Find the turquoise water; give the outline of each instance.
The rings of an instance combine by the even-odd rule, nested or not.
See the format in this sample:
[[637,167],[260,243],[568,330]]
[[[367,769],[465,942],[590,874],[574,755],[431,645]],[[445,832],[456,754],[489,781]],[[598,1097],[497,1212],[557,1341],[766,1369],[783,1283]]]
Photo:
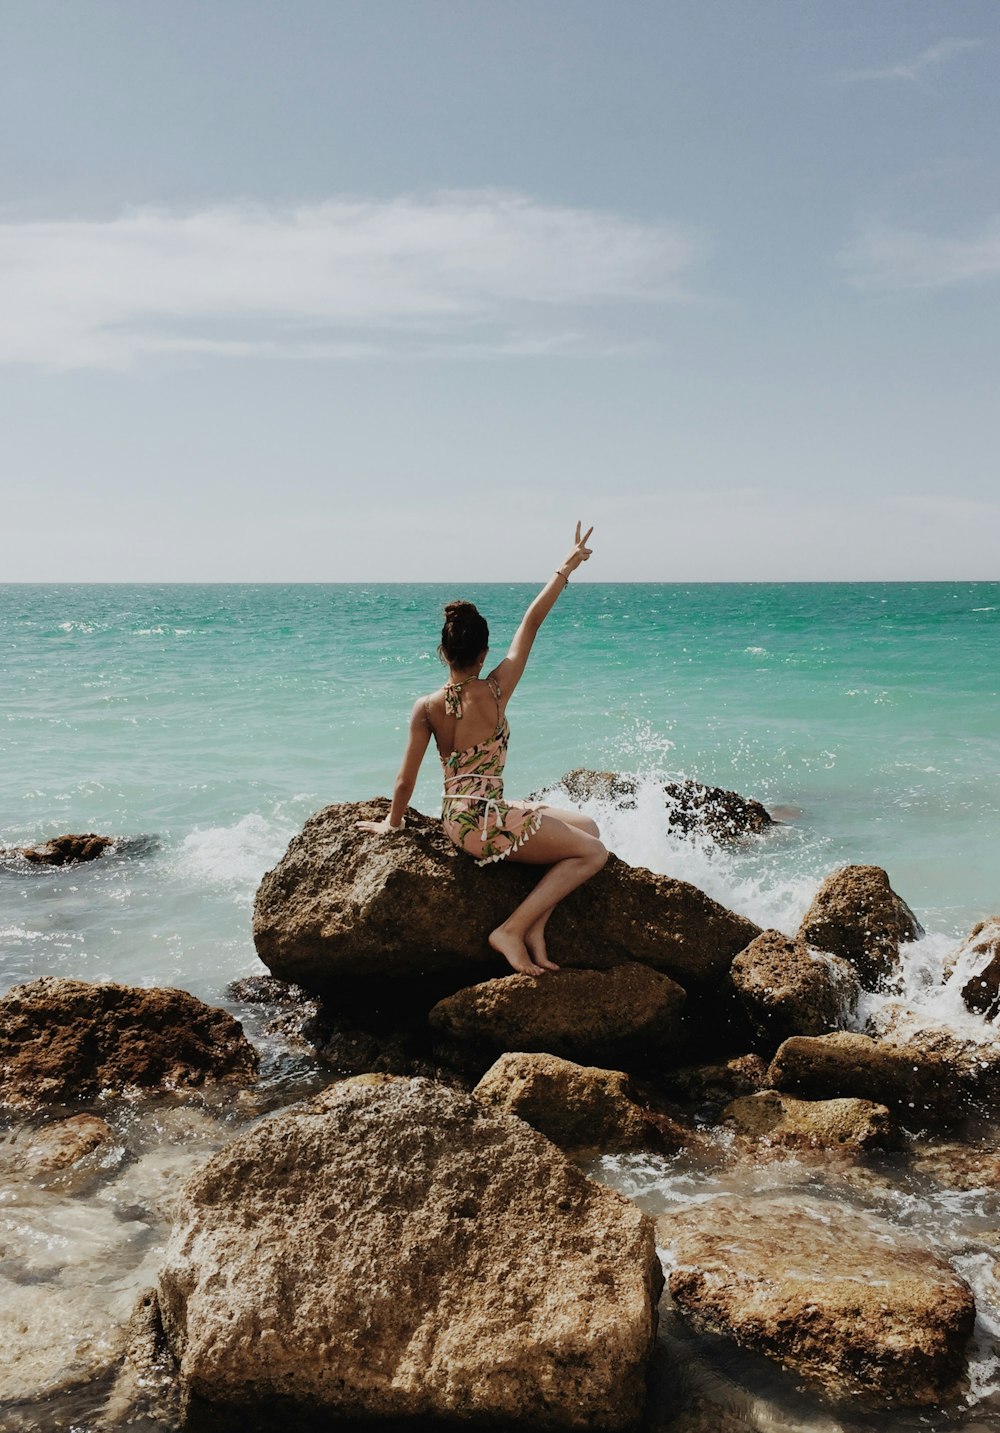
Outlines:
[[[0,979],[4,984],[43,973],[175,982],[205,995],[253,965],[248,911],[256,882],[311,811],[328,802],[390,792],[412,700],[442,679],[435,651],[442,602],[458,594],[473,598],[491,621],[494,652],[499,658],[533,589],[522,585],[448,586],[17,586],[0,587],[0,636],[6,656],[0,688],[0,844],[18,845],[72,829],[158,838],[154,851],[65,874],[0,871]],[[954,937],[1000,905],[1000,584],[601,585],[580,582],[567,589],[539,637],[528,673],[513,703],[508,790],[525,795],[578,765],[697,777],[800,812],[776,840],[735,856],[672,842],[660,830],[654,801],[631,813],[599,813],[614,847],[626,858],[691,879],[763,923],[793,924],[825,870],[842,861],[881,863],[931,931]],[[414,800],[423,810],[436,810],[440,778],[429,755]]]

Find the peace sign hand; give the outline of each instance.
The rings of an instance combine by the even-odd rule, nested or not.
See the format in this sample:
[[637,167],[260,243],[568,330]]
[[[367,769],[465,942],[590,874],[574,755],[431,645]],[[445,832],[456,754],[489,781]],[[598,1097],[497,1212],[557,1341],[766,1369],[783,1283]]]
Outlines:
[[581,523],[577,521],[573,547],[562,565],[563,570],[574,571],[591,556],[592,550],[587,545],[593,531],[593,526],[589,527],[586,533],[581,536]]

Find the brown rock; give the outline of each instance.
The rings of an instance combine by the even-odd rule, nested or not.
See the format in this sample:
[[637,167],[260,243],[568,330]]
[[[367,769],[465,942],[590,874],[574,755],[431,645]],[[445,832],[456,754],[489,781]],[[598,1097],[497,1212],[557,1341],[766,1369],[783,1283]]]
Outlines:
[[754,1093],[767,1085],[767,1063],[758,1054],[746,1054],[722,1062],[688,1066],[664,1072],[660,1080],[666,1093],[681,1099],[707,1105],[724,1104],[740,1096]]
[[833,871],[822,883],[797,934],[810,945],[848,960],[855,966],[864,987],[873,990],[896,969],[901,944],[915,940],[925,933],[908,906],[891,888],[886,871],[876,866],[855,865]]
[[46,1125],[32,1133],[25,1160],[26,1171],[31,1174],[47,1175],[69,1168],[103,1145],[115,1138],[115,1132],[107,1122],[93,1115],[81,1114],[73,1117]]
[[635,777],[607,771],[599,771],[583,768],[576,768],[564,774],[559,785],[573,801],[600,800],[613,803],[621,809],[634,809],[638,783]]
[[290,1006],[294,1007],[307,1005],[312,1009],[312,996],[303,988],[270,976],[254,975],[234,980],[226,986],[226,996],[231,1000],[239,1003]]
[[621,1056],[629,1067],[677,1048],[684,993],[669,977],[633,962],[605,971],[564,970],[541,977],[514,975],[468,987],[437,1004],[430,1013],[430,1025],[448,1037],[498,1051],[544,1052],[578,1060],[597,1060],[614,1066]]
[[791,1035],[820,1035],[843,1027],[855,1012],[860,989],[856,973],[848,962],[810,948],[804,941],[789,939],[776,930],[766,930],[734,958],[730,976],[742,1004],[760,1039],[772,1049]]
[[780,1145],[833,1149],[847,1147],[862,1149],[881,1147],[893,1142],[893,1125],[889,1111],[885,1106],[868,1100],[847,1098],[812,1101],[803,1100],[772,1090],[766,1090],[734,1100],[724,1111],[724,1118],[739,1133]]
[[956,954],[955,963],[963,959],[975,962],[977,973],[969,979],[962,989],[962,999],[970,1010],[983,1014],[989,1021],[995,1021],[1000,1013],[1000,916],[993,916],[975,926]]
[[226,1145],[187,1185],[158,1284],[163,1326],[193,1408],[202,1401],[288,1422],[436,1418],[473,1425],[615,1430],[633,1426],[640,1415],[661,1279],[650,1220],[625,1198],[588,1180],[549,1141],[521,1121],[487,1111],[477,1101],[426,1081],[368,1077],[335,1086],[314,1102],[291,1108]]
[[604,1152],[661,1145],[660,1132],[650,1116],[633,1101],[628,1075],[618,1071],[582,1066],[548,1054],[508,1053],[500,1057],[474,1089],[473,1096],[488,1108],[522,1119],[565,1150],[597,1150]]
[[[369,981],[373,1003],[394,997],[419,1002],[431,990],[430,1003],[457,986],[506,967],[488,948],[487,937],[538,881],[538,869],[502,862],[481,869],[449,843],[438,821],[409,811],[406,831],[389,838],[357,832],[356,820],[384,816],[385,801],[332,805],[312,816],[276,868],[265,875],[257,894],[253,932],[258,954],[274,974],[329,998],[339,1011],[348,984]],[[558,906],[546,931],[554,959],[567,966],[605,969],[628,959],[639,960],[687,985],[712,985],[724,976],[734,955],[759,933],[752,923],[724,909],[693,886],[629,866],[611,856],[606,868]],[[433,993],[434,980],[446,987]]]
[[1000,1085],[1000,1046],[983,1046],[959,1039],[945,1031],[910,1031],[904,1040],[875,1040],[863,1034],[842,1032],[820,1037],[792,1037],[781,1045],[770,1067],[767,1081],[775,1088],[811,1097],[852,1096],[886,1103],[911,1128],[926,1122],[957,1123],[964,1118],[971,1104],[984,1108],[996,1107]]
[[237,1021],[184,991],[142,988],[46,977],[11,989],[0,1003],[0,1104],[24,1107],[95,1097],[103,1092],[140,1088],[181,1089],[216,1080],[246,1084],[256,1077],[257,1057]]
[[125,1332],[122,1356],[111,1390],[96,1426],[98,1430],[110,1430],[137,1425],[179,1429],[183,1424],[179,1382],[175,1363],[167,1347],[161,1324],[156,1288],[146,1288],[138,1297]]
[[116,845],[112,838],[92,833],[80,834],[67,834],[53,838],[36,847],[22,849],[21,855],[31,863],[58,866],[94,860]]
[[670,1293],[695,1328],[732,1338],[739,1344],[773,1359],[836,1398],[850,1397],[879,1406],[936,1405],[957,1394],[963,1374],[965,1346],[976,1318],[972,1291],[947,1263],[885,1224],[820,1201],[807,1201],[798,1196],[793,1200],[720,1199],[661,1217],[657,1222],[658,1241],[672,1250],[676,1266],[669,1280]]
[[[765,831],[776,823],[760,803],[733,792],[688,779],[664,784],[665,810],[665,829],[680,835],[706,835],[720,844],[731,844]],[[573,801],[600,800],[612,803],[620,809],[634,809],[639,783],[635,776],[578,768],[564,774],[559,785]]]

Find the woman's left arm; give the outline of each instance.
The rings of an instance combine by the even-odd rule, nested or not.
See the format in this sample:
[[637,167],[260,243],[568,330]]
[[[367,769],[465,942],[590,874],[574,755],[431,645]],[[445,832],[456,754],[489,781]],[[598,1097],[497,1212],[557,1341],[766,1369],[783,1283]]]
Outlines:
[[357,829],[381,835],[399,831],[405,823],[404,816],[412,796],[420,766],[430,741],[431,729],[422,698],[415,703],[410,716],[408,741],[395,783],[393,796],[388,816],[380,822],[362,821],[357,823]]

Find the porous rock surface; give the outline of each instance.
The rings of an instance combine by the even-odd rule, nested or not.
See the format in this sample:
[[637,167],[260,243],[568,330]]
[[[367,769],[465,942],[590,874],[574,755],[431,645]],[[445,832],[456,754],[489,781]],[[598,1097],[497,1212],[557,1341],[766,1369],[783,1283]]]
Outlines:
[[887,874],[882,868],[870,865],[851,865],[836,870],[824,879],[800,926],[798,937],[810,945],[843,958],[854,965],[865,988],[874,989],[893,973],[898,963],[900,945],[921,937],[925,933],[910,908],[891,887]]
[[662,1142],[655,1121],[633,1100],[628,1076],[624,1072],[580,1065],[548,1054],[510,1052],[505,1054],[489,1069],[472,1093],[486,1107],[520,1118],[564,1149],[613,1151],[642,1147],[654,1147]]
[[852,1397],[875,1406],[937,1405],[955,1395],[962,1380],[965,1346],[974,1324],[975,1306],[971,1289],[949,1264],[884,1223],[824,1202],[797,1198],[752,1200],[725,1197],[658,1218],[657,1241],[670,1250],[675,1267],[669,1278],[670,1293],[694,1327],[727,1337],[775,1360],[834,1397]]
[[955,961],[966,959],[974,961],[978,968],[977,973],[969,979],[962,989],[962,998],[968,1009],[984,1015],[989,1021],[995,1021],[1000,1013],[1000,916],[993,916],[974,927],[956,954]]
[[623,1060],[627,1067],[677,1051],[684,991],[667,976],[631,961],[608,970],[565,970],[540,977],[516,974],[464,988],[434,1006],[429,1017],[432,1028],[451,1038],[496,1051],[546,1052],[570,1059],[614,1065]]
[[802,1100],[772,1089],[735,1099],[724,1111],[724,1118],[737,1132],[775,1144],[821,1148],[877,1148],[892,1142],[894,1133],[893,1120],[887,1107],[870,1100],[847,1098],[823,1100]]
[[30,863],[57,866],[91,861],[99,857],[116,844],[113,838],[93,833],[79,834],[66,834],[51,839],[37,846],[22,849],[20,853]]
[[[429,977],[449,977],[454,985],[499,971],[503,962],[488,948],[487,938],[538,881],[539,870],[503,861],[481,868],[447,841],[439,822],[410,810],[404,832],[382,837],[357,831],[359,819],[381,819],[388,809],[385,800],[331,805],[311,817],[277,866],[265,875],[256,897],[253,935],[258,954],[274,975],[334,1000],[346,981],[414,977],[426,988]],[[753,923],[723,908],[692,885],[629,866],[612,856],[605,868],[557,907],[546,930],[550,951],[557,963],[586,968],[607,968],[627,959],[639,960],[687,984],[711,985],[725,974],[734,955],[759,933]]]
[[820,1035],[843,1027],[856,1009],[860,988],[856,971],[846,960],[811,949],[803,940],[791,940],[777,930],[766,930],[735,957],[729,974],[741,1002],[760,1040],[772,1050],[791,1035]]
[[333,1420],[437,1418],[476,1425],[523,1425],[546,1429],[623,1429],[639,1418],[662,1278],[650,1219],[623,1197],[588,1180],[556,1147],[530,1127],[430,1081],[369,1076],[334,1086],[315,1101],[290,1108],[227,1145],[186,1185],[158,1284],[163,1327],[192,1408],[200,1401],[263,1416],[270,1410],[287,1426]]
[[233,1017],[180,990],[137,987],[48,977],[13,987],[0,1002],[0,1105],[31,1107],[135,1089],[184,1089],[213,1080],[246,1084],[256,1079],[257,1055]]
[[958,1123],[971,1105],[994,1111],[1000,1103],[1000,1045],[980,1045],[956,1037],[945,1030],[911,1030],[903,1036],[880,1040],[855,1032],[841,1032],[819,1037],[791,1037],[780,1046],[768,1070],[768,1083],[774,1088],[814,1098],[849,1096],[874,1100],[892,1107],[907,1126],[918,1128],[921,1122]]
[[[775,824],[766,809],[757,801],[734,792],[688,779],[683,781],[665,783],[662,788],[665,800],[665,829],[686,836],[705,835],[723,845],[741,841],[750,835],[760,834]],[[573,801],[597,800],[611,801],[622,810],[635,808],[638,789],[638,779],[629,775],[578,768],[564,774],[559,785]]]

